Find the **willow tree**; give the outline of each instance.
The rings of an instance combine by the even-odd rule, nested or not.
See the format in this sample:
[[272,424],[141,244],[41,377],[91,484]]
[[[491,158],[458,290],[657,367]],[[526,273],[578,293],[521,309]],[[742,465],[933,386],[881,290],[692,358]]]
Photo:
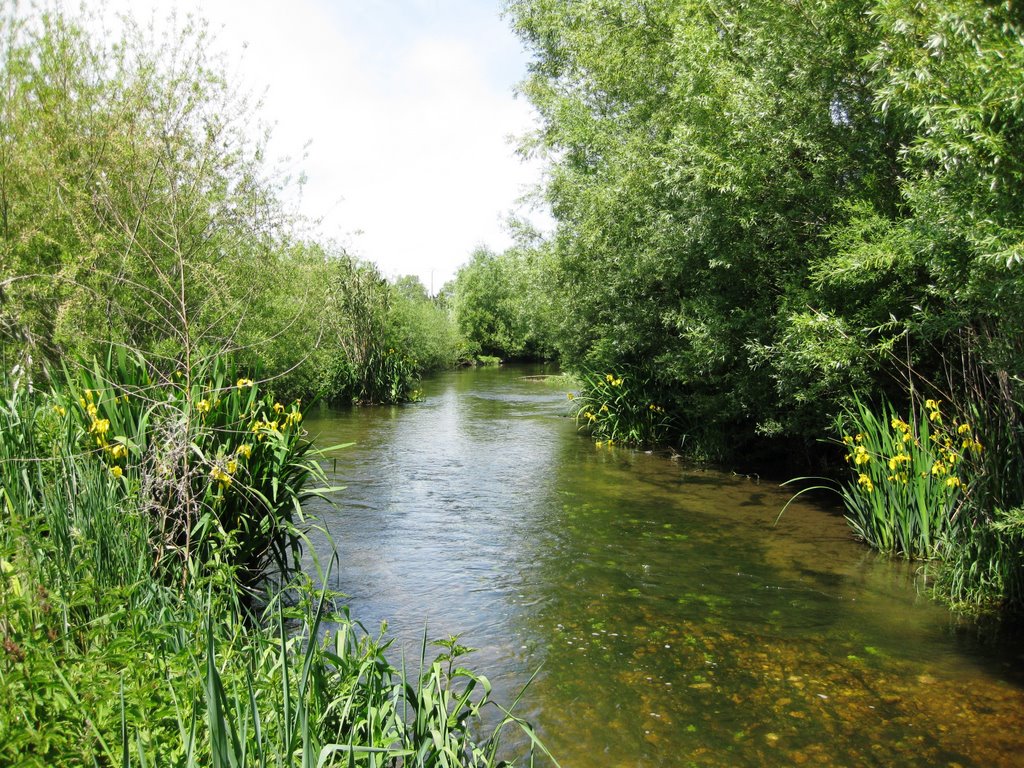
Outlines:
[[187,359],[203,350],[230,350],[253,340],[252,326],[261,323],[261,306],[273,298],[284,222],[277,181],[265,170],[263,139],[250,131],[254,113],[249,102],[230,85],[203,23],[190,21],[162,38],[122,18],[120,34],[108,40],[93,34],[101,19],[54,12],[19,15],[16,3],[6,1],[0,18],[3,46],[0,55],[2,134],[0,142],[0,288],[4,293],[3,329],[8,346],[52,358],[64,352],[88,352],[111,342],[146,351],[154,359]]
[[734,454],[759,436],[812,441],[826,432],[832,416],[852,391],[904,393],[908,368],[935,382],[944,372],[939,342],[966,324],[994,355],[1014,356],[1021,204],[1012,191],[1019,178],[1021,35],[1011,3],[734,0],[565,0],[512,0],[506,13],[535,58],[522,89],[541,115],[541,127],[523,148],[548,157],[551,171],[546,191],[558,221],[556,287],[565,314],[558,343],[570,367],[627,370],[649,382],[674,404],[682,433],[713,455]]

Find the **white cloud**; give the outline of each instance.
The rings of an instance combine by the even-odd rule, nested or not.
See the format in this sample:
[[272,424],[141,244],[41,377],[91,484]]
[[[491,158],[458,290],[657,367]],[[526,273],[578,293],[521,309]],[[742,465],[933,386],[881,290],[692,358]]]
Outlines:
[[[497,13],[497,2],[412,0],[366,3],[305,0],[206,0],[200,14],[209,19],[231,61],[238,60],[243,43],[247,44],[238,74],[253,92],[266,91],[264,117],[275,125],[272,152],[297,156],[310,140],[308,158],[301,165],[308,178],[301,207],[308,216],[323,219],[321,234],[344,241],[359,255],[377,262],[387,275],[418,274],[428,287],[439,288],[478,243],[501,249],[510,244],[500,222],[526,188],[540,176],[537,167],[523,164],[507,141],[508,134],[523,134],[532,125],[532,113],[525,101],[513,99],[512,85],[525,74],[525,56]],[[194,0],[120,0],[138,16],[146,17],[151,7],[161,19],[171,7],[194,9]]]

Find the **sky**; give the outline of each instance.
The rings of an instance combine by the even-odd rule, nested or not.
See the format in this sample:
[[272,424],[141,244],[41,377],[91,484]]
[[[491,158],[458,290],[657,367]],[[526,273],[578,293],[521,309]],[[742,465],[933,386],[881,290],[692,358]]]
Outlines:
[[129,10],[140,21],[163,25],[172,9],[180,15],[193,11],[206,18],[242,87],[263,98],[262,118],[273,126],[270,156],[294,158],[307,179],[298,202],[301,213],[320,222],[313,231],[320,237],[341,242],[349,252],[378,264],[388,278],[414,273],[435,293],[480,244],[499,251],[512,244],[504,223],[510,213],[527,218],[543,229],[551,226],[547,213],[521,200],[542,177],[539,163],[520,160],[509,137],[522,135],[534,127],[535,114],[524,98],[514,96],[514,86],[526,76],[527,55],[501,15],[498,0],[111,0],[110,7]]

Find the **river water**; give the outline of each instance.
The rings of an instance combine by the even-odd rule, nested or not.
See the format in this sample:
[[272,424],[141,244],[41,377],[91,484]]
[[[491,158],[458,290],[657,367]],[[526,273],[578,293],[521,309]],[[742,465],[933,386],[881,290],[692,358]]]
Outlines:
[[353,441],[329,469],[342,485],[335,507],[318,508],[340,557],[331,585],[349,595],[353,614],[373,631],[385,619],[399,646],[414,651],[425,629],[434,638],[460,634],[462,643],[478,649],[465,663],[488,676],[506,703],[540,669],[516,711],[530,719],[564,768],[591,766],[1024,766],[1024,656],[1019,645],[981,638],[924,595],[919,568],[886,561],[852,540],[840,510],[798,501],[773,525],[789,494],[775,482],[693,467],[656,454],[596,446],[571,421],[564,389],[528,376],[543,369],[492,368],[453,372],[425,382],[425,401],[414,405],[321,412],[305,422],[322,445]]

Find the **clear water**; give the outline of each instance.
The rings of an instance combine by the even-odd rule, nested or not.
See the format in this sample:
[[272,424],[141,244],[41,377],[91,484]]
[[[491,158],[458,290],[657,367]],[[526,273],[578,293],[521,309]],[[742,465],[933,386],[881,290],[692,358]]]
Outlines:
[[425,402],[409,406],[321,412],[306,422],[322,444],[353,442],[330,468],[341,485],[336,506],[319,509],[341,558],[332,585],[349,595],[353,614],[372,630],[385,620],[400,647],[415,649],[426,627],[431,638],[461,634],[463,643],[478,649],[467,662],[492,680],[500,698],[508,702],[539,668],[517,711],[530,719],[563,766],[1024,766],[1024,657],[1019,645],[981,640],[924,595],[918,568],[886,561],[852,540],[839,510],[796,501],[772,527],[789,494],[775,483],[687,466],[666,457],[618,448],[599,448],[574,429],[563,390],[526,376],[543,370],[483,369],[451,373],[427,382]]

